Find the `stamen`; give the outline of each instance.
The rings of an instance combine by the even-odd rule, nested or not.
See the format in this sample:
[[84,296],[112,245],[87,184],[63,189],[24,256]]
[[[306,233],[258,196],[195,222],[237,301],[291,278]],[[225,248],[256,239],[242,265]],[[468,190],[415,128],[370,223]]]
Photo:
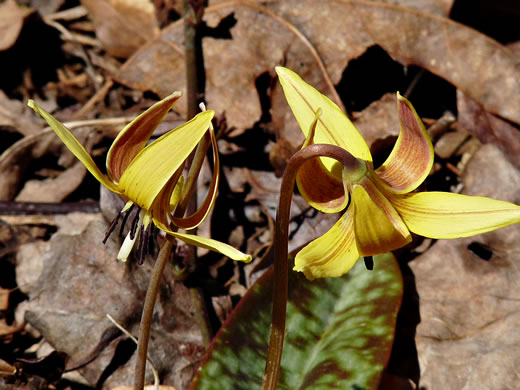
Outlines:
[[139,217],[141,213],[138,211],[134,217],[131,223],[130,237],[133,241],[134,239],[136,234],[140,219]]
[[374,267],[373,257],[371,256],[365,256],[364,259],[365,266],[367,270],[372,271]]
[[115,229],[123,212],[119,212],[113,220],[110,225],[108,229],[102,242],[105,245],[109,237]]
[[143,221],[145,214],[144,210],[141,210],[136,213],[136,217],[133,219],[131,229],[127,235],[125,239],[117,257],[119,260],[126,261],[135,243],[136,239],[140,238],[139,243],[142,239],[143,233],[138,238],[136,234],[142,232]]
[[130,214],[134,208],[135,205],[133,203],[125,212],[124,208],[122,212],[124,213],[124,214],[121,226],[119,233],[119,236],[122,237],[124,229],[125,226],[127,221]]
[[150,227],[150,231],[148,237],[148,241],[147,246],[148,250],[148,254],[153,254],[153,252],[155,248],[155,242],[154,238],[156,229],[155,224],[152,223]]
[[138,265],[142,265],[144,262],[145,254],[144,250],[145,246],[146,239],[147,241],[146,232],[149,230],[145,228],[143,223],[140,228],[140,231],[138,241],[137,250],[136,248],[138,260]]

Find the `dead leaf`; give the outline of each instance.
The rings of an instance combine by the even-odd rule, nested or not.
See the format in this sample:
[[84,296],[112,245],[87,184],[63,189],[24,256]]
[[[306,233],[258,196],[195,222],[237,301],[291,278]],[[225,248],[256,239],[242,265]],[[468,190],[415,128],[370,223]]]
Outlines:
[[[125,264],[116,260],[119,243],[116,237],[112,236],[105,246],[101,242],[108,224],[100,218],[89,224],[84,232],[74,235],[55,234],[49,241],[49,249],[40,259],[43,270],[36,285],[29,290],[30,301],[24,307],[26,320],[43,334],[45,339],[57,350],[67,353],[70,357],[70,366],[81,361],[96,347],[104,331],[112,325],[104,315],[108,313],[133,334],[137,334],[144,297],[153,263],[147,262],[140,267],[131,262]],[[171,270],[166,270],[156,309],[157,315],[153,324],[149,352],[155,366],[160,372],[169,373],[162,378],[164,384],[186,388],[202,356],[203,351],[201,335],[194,319],[188,291],[182,284],[173,282]],[[116,340],[106,348],[96,360],[80,370],[81,375],[94,386],[111,361],[119,358],[126,340]],[[103,384],[109,388],[122,383],[132,383],[135,365],[135,354],[132,354]],[[149,370],[146,381],[153,380]],[[19,264],[27,259],[18,258]]]
[[[518,381],[516,369],[520,364],[520,356],[516,352],[520,346],[520,339],[517,331],[520,318],[520,244],[520,225],[515,225],[479,236],[453,240],[439,240],[430,249],[410,263],[419,293],[421,322],[418,327],[416,340],[421,369],[421,386],[430,389],[516,388]],[[469,163],[464,174],[465,194],[482,195],[519,203],[520,172],[513,166],[496,146],[489,144],[481,147]],[[467,247],[473,243],[490,249],[492,257],[487,260],[474,255]]]
[[23,27],[25,17],[34,11],[29,8],[23,8],[18,5],[15,0],[5,0],[0,6],[0,51],[8,49],[14,45]]
[[[110,389],[112,390],[133,390],[133,386],[117,386],[112,388]],[[171,386],[159,385],[158,388],[160,390],[176,390],[176,388]],[[156,386],[152,385],[146,385],[148,386],[144,386],[144,390],[154,390]]]
[[86,174],[86,169],[84,165],[78,161],[72,167],[65,170],[55,178],[48,178],[44,180],[31,180],[27,181],[15,200],[19,202],[37,202],[58,203],[62,201],[76,189],[82,182]]
[[14,375],[16,372],[17,371],[15,367],[1,359],[0,360],[0,377],[10,375]]
[[7,97],[4,92],[0,90],[0,126],[8,126],[17,130],[20,134],[29,135],[37,133],[41,131],[41,128],[32,121],[32,116],[26,115],[27,111],[26,106],[21,102],[17,100],[12,100]]
[[[328,214],[320,213],[310,207],[300,195],[295,195],[292,202],[291,213],[289,252],[296,249],[323,234],[334,224],[338,217],[338,214]],[[248,202],[254,200],[258,201],[272,217],[274,220],[278,204],[281,179],[274,176],[273,172],[259,171],[253,171],[246,168],[241,168],[225,172],[232,186],[233,191],[238,191],[242,184],[246,183],[251,186],[251,190],[246,196],[245,201]]]
[[4,311],[8,309],[9,305],[9,300],[10,290],[8,289],[0,288],[0,311]]
[[[23,181],[24,175],[32,162],[49,153],[53,153],[61,156],[59,163],[64,162],[64,165],[73,164],[77,164],[75,159],[52,130],[49,129],[23,138],[12,145],[0,155],[0,200],[5,200],[9,201],[14,200],[19,191]],[[60,180],[65,181],[65,187],[63,192],[58,191],[62,196],[75,189],[71,187],[78,184],[78,177],[81,173],[82,167],[76,167]],[[85,139],[89,136],[90,131],[83,128],[77,128],[71,130],[79,140],[84,143]],[[51,190],[44,196],[49,199],[53,199],[52,187],[56,185],[51,182],[47,184],[42,185]],[[86,146],[88,151],[93,145],[96,141],[96,137],[89,138]],[[34,199],[38,197],[37,193],[32,195],[24,195],[25,199]],[[68,175],[70,175],[69,180],[66,180]],[[74,180],[70,181],[73,176]]]
[[112,55],[116,57],[127,58],[146,42],[151,39],[155,38],[159,33],[158,21],[157,21],[153,4],[150,0],[81,0],[82,4],[87,8],[94,22],[97,37],[102,43],[104,48]]
[[8,336],[21,331],[24,327],[24,324],[18,324],[8,325],[5,319],[3,318],[1,319],[0,320],[0,337]]
[[[381,2],[357,0],[301,1],[270,1],[262,6],[249,1],[232,1],[218,4],[206,10],[205,17],[209,26],[214,27],[231,14],[237,22],[230,30],[233,39],[216,39],[208,37],[203,40],[207,82],[206,95],[209,107],[221,112],[225,111],[230,126],[249,129],[262,115],[255,83],[258,77],[267,71],[272,74],[274,66],[283,64],[297,71],[310,83],[322,91],[331,92],[325,73],[320,71],[320,61],[333,83],[337,83],[349,61],[358,57],[372,45],[379,45],[393,57],[404,65],[418,65],[449,81],[481,104],[488,111],[520,124],[520,96],[517,92],[520,88],[520,80],[517,57],[505,47],[472,29],[442,17],[402,6]],[[182,20],[167,27],[159,37],[143,47],[126,62],[118,76],[119,81],[134,88],[153,91],[164,97],[174,90],[185,89],[184,72]],[[273,111],[281,109],[283,114],[272,113],[279,118],[291,119],[287,107],[276,100],[272,103]]]
[[355,125],[361,133],[369,146],[373,147],[375,142],[379,140],[390,139],[390,144],[393,145],[397,136],[399,135],[400,127],[396,102],[396,95],[393,93],[387,93],[380,99],[374,102],[361,112],[353,115],[353,121]]
[[492,143],[500,147],[506,154],[516,167],[520,168],[520,130],[516,128],[506,121],[488,112],[480,105],[466,96],[461,91],[457,91],[458,124],[460,128],[464,129],[478,138],[483,143]]

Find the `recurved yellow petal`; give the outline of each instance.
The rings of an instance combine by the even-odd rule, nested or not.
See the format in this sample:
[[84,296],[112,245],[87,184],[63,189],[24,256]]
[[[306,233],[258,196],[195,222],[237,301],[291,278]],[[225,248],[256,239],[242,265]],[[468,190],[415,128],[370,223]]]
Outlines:
[[194,228],[198,227],[207,216],[212,208],[216,199],[218,187],[220,166],[219,161],[217,144],[213,129],[211,127],[210,132],[211,141],[213,152],[213,172],[212,181],[206,197],[204,201],[198,210],[190,216],[182,218],[178,218],[172,215],[171,219],[174,225],[184,230],[194,229]]
[[355,185],[352,192],[352,203],[354,210],[354,228],[359,252],[361,256],[370,256],[383,253],[403,247],[411,241],[411,236],[406,226],[394,208],[381,192],[376,188],[370,180],[364,180],[363,185]]
[[507,202],[484,197],[471,196],[442,192],[423,192],[392,197],[391,201],[402,217],[410,231],[426,237],[441,239],[448,239],[471,236],[483,233],[520,222],[520,206]]
[[433,164],[434,153],[431,140],[421,120],[418,116],[415,110],[409,101],[397,93],[397,105],[400,122],[400,134],[396,143],[391,153],[383,165],[376,170],[377,175],[392,192],[401,194],[409,192],[417,188],[425,179],[429,173]]
[[116,182],[119,182],[121,176],[133,159],[146,145],[152,134],[168,112],[176,102],[182,95],[181,91],[176,91],[162,100],[156,103],[128,124],[121,130],[108,151],[107,160],[107,170],[110,178]]
[[357,247],[354,234],[352,209],[350,206],[347,210],[330,230],[322,236],[314,240],[296,254],[294,270],[304,272],[305,276],[310,280],[322,277],[338,277],[348,272],[354,265],[360,256]]
[[[315,118],[315,114],[319,108],[323,114],[319,117],[314,138],[314,143],[319,144],[330,144],[339,146],[345,149],[355,157],[368,161],[372,161],[370,151],[365,141],[359,132],[347,117],[335,103],[301,79],[301,77],[289,69],[278,66],[276,70],[285,95],[294,115],[306,137]],[[329,171],[334,161],[330,159],[324,159],[324,164]]]
[[348,203],[349,199],[348,193],[345,191],[341,174],[343,167],[340,163],[333,164],[334,173],[329,172],[324,166],[321,159],[313,159],[305,162],[298,171],[296,178],[296,183],[301,194],[308,203],[313,207],[325,213],[335,213],[344,209]]
[[74,135],[64,125],[43,109],[36,104],[33,100],[29,100],[27,105],[31,108],[43,118],[71,152],[78,158],[98,181],[110,190],[119,194],[120,192],[116,185],[106,178],[101,172],[89,154]]
[[252,260],[251,256],[244,253],[231,246],[216,240],[189,234],[175,232],[170,229],[160,221],[154,219],[154,223],[162,230],[171,235],[190,245],[196,246],[220,253],[234,260],[248,262]]
[[[313,207],[325,213],[335,213],[344,209],[348,202],[348,195],[344,190],[343,182],[341,178],[342,165],[332,160],[332,171],[330,171],[322,164],[326,158],[321,159],[315,159],[305,162],[298,171],[296,178],[297,185],[301,194],[308,203]],[[318,109],[312,122],[302,149],[310,145],[315,144],[314,139],[315,132],[318,120],[322,113],[322,109]]]
[[208,110],[199,114],[189,121],[164,135],[154,142],[141,150],[124,172],[120,179],[120,187],[123,193],[140,207],[149,210],[161,191],[198,143],[209,127],[210,121],[214,115],[214,111]]

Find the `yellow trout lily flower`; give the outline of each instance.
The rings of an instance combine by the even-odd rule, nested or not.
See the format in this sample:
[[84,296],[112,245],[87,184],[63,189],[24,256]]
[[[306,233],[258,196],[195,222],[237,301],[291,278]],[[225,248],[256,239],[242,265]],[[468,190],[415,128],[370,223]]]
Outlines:
[[[98,181],[111,191],[120,195],[127,199],[127,203],[108,231],[106,239],[115,227],[120,216],[127,218],[132,208],[138,207],[134,221],[118,255],[118,259],[126,261],[137,239],[141,261],[146,251],[152,223],[167,233],[189,244],[219,252],[235,260],[250,261],[251,257],[224,243],[199,236],[172,231],[170,225],[187,230],[195,228],[205,219],[214,203],[217,191],[219,174],[218,152],[211,122],[215,112],[210,110],[202,112],[189,121],[163,135],[155,141],[147,145],[152,134],[167,113],[181,96],[181,92],[175,92],[155,104],[123,128],[118,135],[109,149],[106,162],[108,177],[103,174],[83,146],[65,126],[31,100],[27,104],[44,119],[68,148],[85,166]],[[201,207],[192,215],[185,218],[176,218],[171,214],[179,200],[180,192],[182,188],[182,173],[185,161],[209,129],[212,142],[214,165],[213,179],[207,196]]]
[[329,231],[306,246],[296,256],[294,270],[303,271],[308,278],[340,276],[348,272],[359,258],[386,252],[402,247],[411,241],[411,232],[427,237],[438,239],[449,239],[479,234],[520,222],[520,206],[507,202],[481,197],[442,192],[412,193],[427,177],[433,164],[434,152],[430,138],[417,114],[409,101],[397,93],[397,106],[400,122],[400,134],[390,155],[379,168],[374,169],[369,148],[360,133],[335,103],[302,80],[297,74],[287,68],[277,67],[276,71],[289,105],[306,137],[304,147],[309,144],[329,144],[340,146],[356,158],[358,167],[346,169],[336,161],[325,157],[308,161],[299,169],[296,181],[301,194],[311,206],[323,212],[334,213],[347,209],[337,222]]

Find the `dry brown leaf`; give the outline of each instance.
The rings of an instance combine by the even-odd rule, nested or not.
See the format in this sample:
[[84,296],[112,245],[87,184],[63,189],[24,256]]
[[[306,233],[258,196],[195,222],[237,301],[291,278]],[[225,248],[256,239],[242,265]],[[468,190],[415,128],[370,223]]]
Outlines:
[[[76,164],[76,160],[63,144],[53,131],[49,129],[23,138],[12,145],[0,155],[0,200],[10,201],[14,200],[22,184],[25,172],[32,162],[48,153],[53,153],[57,155],[61,155],[61,161],[65,161],[65,165],[68,165],[67,156],[69,156],[70,164]],[[44,198],[53,199],[52,188],[59,183],[65,181],[64,191],[58,191],[56,199],[62,200],[58,196],[64,196],[74,190],[73,185],[77,185],[82,181],[78,181],[78,176],[84,173],[81,167],[76,167],[66,174],[62,179],[58,178],[57,183],[51,182],[43,185],[47,192]],[[84,128],[71,129],[75,136],[83,142],[90,132]],[[38,194],[26,195],[22,196],[26,200],[38,198]],[[91,149],[94,138],[90,138],[87,150]],[[65,150],[65,154],[61,151]]]
[[67,169],[54,178],[49,178],[42,180],[30,180],[25,182],[24,186],[20,192],[16,197],[16,202],[35,202],[58,203],[62,201],[75,190],[77,189],[82,182],[86,174],[86,169],[84,165],[78,161],[72,167]]
[[19,324],[8,325],[5,319],[1,318],[3,319],[0,319],[0,337],[7,336],[11,335],[20,331],[24,328],[24,324],[18,325]]
[[[437,242],[425,253],[411,262],[420,299],[421,322],[418,327],[416,340],[421,370],[421,386],[430,389],[482,389],[516,388],[518,383],[517,369],[520,365],[518,325],[520,318],[520,225],[515,225],[475,237],[453,240],[442,240]],[[481,195],[520,203],[520,173],[496,146],[489,144],[481,147],[468,164],[464,177],[465,193],[472,195]],[[473,242],[491,249],[492,257],[488,262],[471,253],[467,246]]]
[[104,48],[112,55],[116,57],[127,58],[131,55],[147,41],[156,37],[159,33],[158,22],[155,13],[155,9],[152,2],[148,0],[82,0],[82,4],[87,8],[94,22],[97,37],[102,43]]
[[[132,390],[133,388],[133,386],[117,386],[110,389],[111,390]],[[171,386],[159,385],[158,388],[160,390],[176,390],[176,388]],[[152,385],[146,385],[148,386],[144,386],[144,390],[154,390],[156,386]]]
[[4,311],[8,309],[9,305],[9,300],[10,290],[8,289],[0,288],[0,311]]
[[14,375],[15,374],[17,370],[15,367],[1,359],[0,360],[0,376]]
[[0,126],[7,126],[15,128],[19,132],[24,135],[28,135],[37,133],[41,131],[41,128],[34,123],[29,115],[26,116],[27,108],[23,103],[17,100],[12,100],[7,97],[4,92],[0,90]]
[[32,9],[19,7],[15,0],[5,0],[0,6],[0,51],[8,49],[14,45],[20,33],[23,26],[25,17],[33,11]]
[[498,117],[488,112],[480,105],[466,96],[462,92],[458,91],[457,92],[458,126],[474,135],[483,143],[492,143],[500,147],[506,154],[516,167],[520,168],[520,131],[509,123]]
[[[361,112],[355,115],[354,123],[361,133],[369,146],[373,145],[375,141],[390,137],[398,137],[400,128],[396,102],[396,95],[393,93],[387,93],[380,99],[374,102]],[[396,141],[393,138],[392,144]]]
[[[44,336],[46,340],[58,350],[69,354],[72,365],[85,359],[98,343],[103,332],[112,325],[105,315],[110,314],[133,335],[137,334],[144,296],[153,264],[147,261],[142,267],[131,262],[123,263],[116,260],[119,244],[113,235],[105,246],[101,242],[108,224],[98,215],[98,219],[90,223],[82,233],[73,235],[56,234],[50,239],[48,251],[39,258],[43,270],[36,284],[25,286],[30,300],[24,307],[26,320]],[[152,329],[153,338],[150,342],[149,354],[159,372],[165,373],[161,382],[181,388],[186,388],[203,354],[202,339],[196,323],[193,319],[194,314],[190,305],[189,292],[181,283],[174,283],[171,270],[166,270],[160,292]],[[96,360],[79,371],[94,386],[113,358],[120,339],[107,346]],[[125,383],[132,383],[135,365],[135,353],[128,362],[117,369],[103,385],[109,388]],[[30,251],[26,252],[27,258],[21,258],[24,251],[19,251],[17,274],[23,270],[23,263],[32,261]],[[153,380],[150,370],[147,376],[147,382]]]
[[[203,40],[206,69],[208,106],[220,112],[225,111],[230,125],[247,129],[260,118],[261,112],[255,81],[264,72],[272,72],[275,65],[283,64],[294,69],[321,91],[332,92],[320,70],[318,58],[322,61],[333,83],[338,83],[349,60],[359,57],[369,46],[380,45],[395,59],[406,65],[414,64],[425,68],[451,82],[490,111],[520,124],[520,96],[517,92],[520,88],[517,56],[503,46],[474,30],[445,18],[402,6],[377,2],[358,0],[301,1],[289,0],[265,2],[262,8],[252,2],[240,1],[223,2],[207,9],[205,16],[209,26],[214,27],[225,17],[233,14],[238,23],[230,29],[232,40],[208,38]],[[184,71],[182,21],[167,27],[159,37],[138,51],[123,67],[118,77],[120,81],[137,89],[151,90],[164,97],[173,90],[184,89]],[[285,124],[290,118],[286,106],[274,99],[272,106],[278,124]]]
[[[240,192],[246,182],[252,189],[247,195],[245,199],[246,202],[255,200],[259,202],[272,217],[275,218],[278,205],[281,178],[276,178],[272,172],[250,170],[246,168],[239,168],[231,170],[226,170],[226,175],[231,187],[234,192]],[[289,244],[289,251],[296,249],[323,234],[332,226],[337,219],[339,215],[320,213],[310,207],[301,196],[295,195],[292,202],[291,211],[292,221],[290,224],[291,238]]]

